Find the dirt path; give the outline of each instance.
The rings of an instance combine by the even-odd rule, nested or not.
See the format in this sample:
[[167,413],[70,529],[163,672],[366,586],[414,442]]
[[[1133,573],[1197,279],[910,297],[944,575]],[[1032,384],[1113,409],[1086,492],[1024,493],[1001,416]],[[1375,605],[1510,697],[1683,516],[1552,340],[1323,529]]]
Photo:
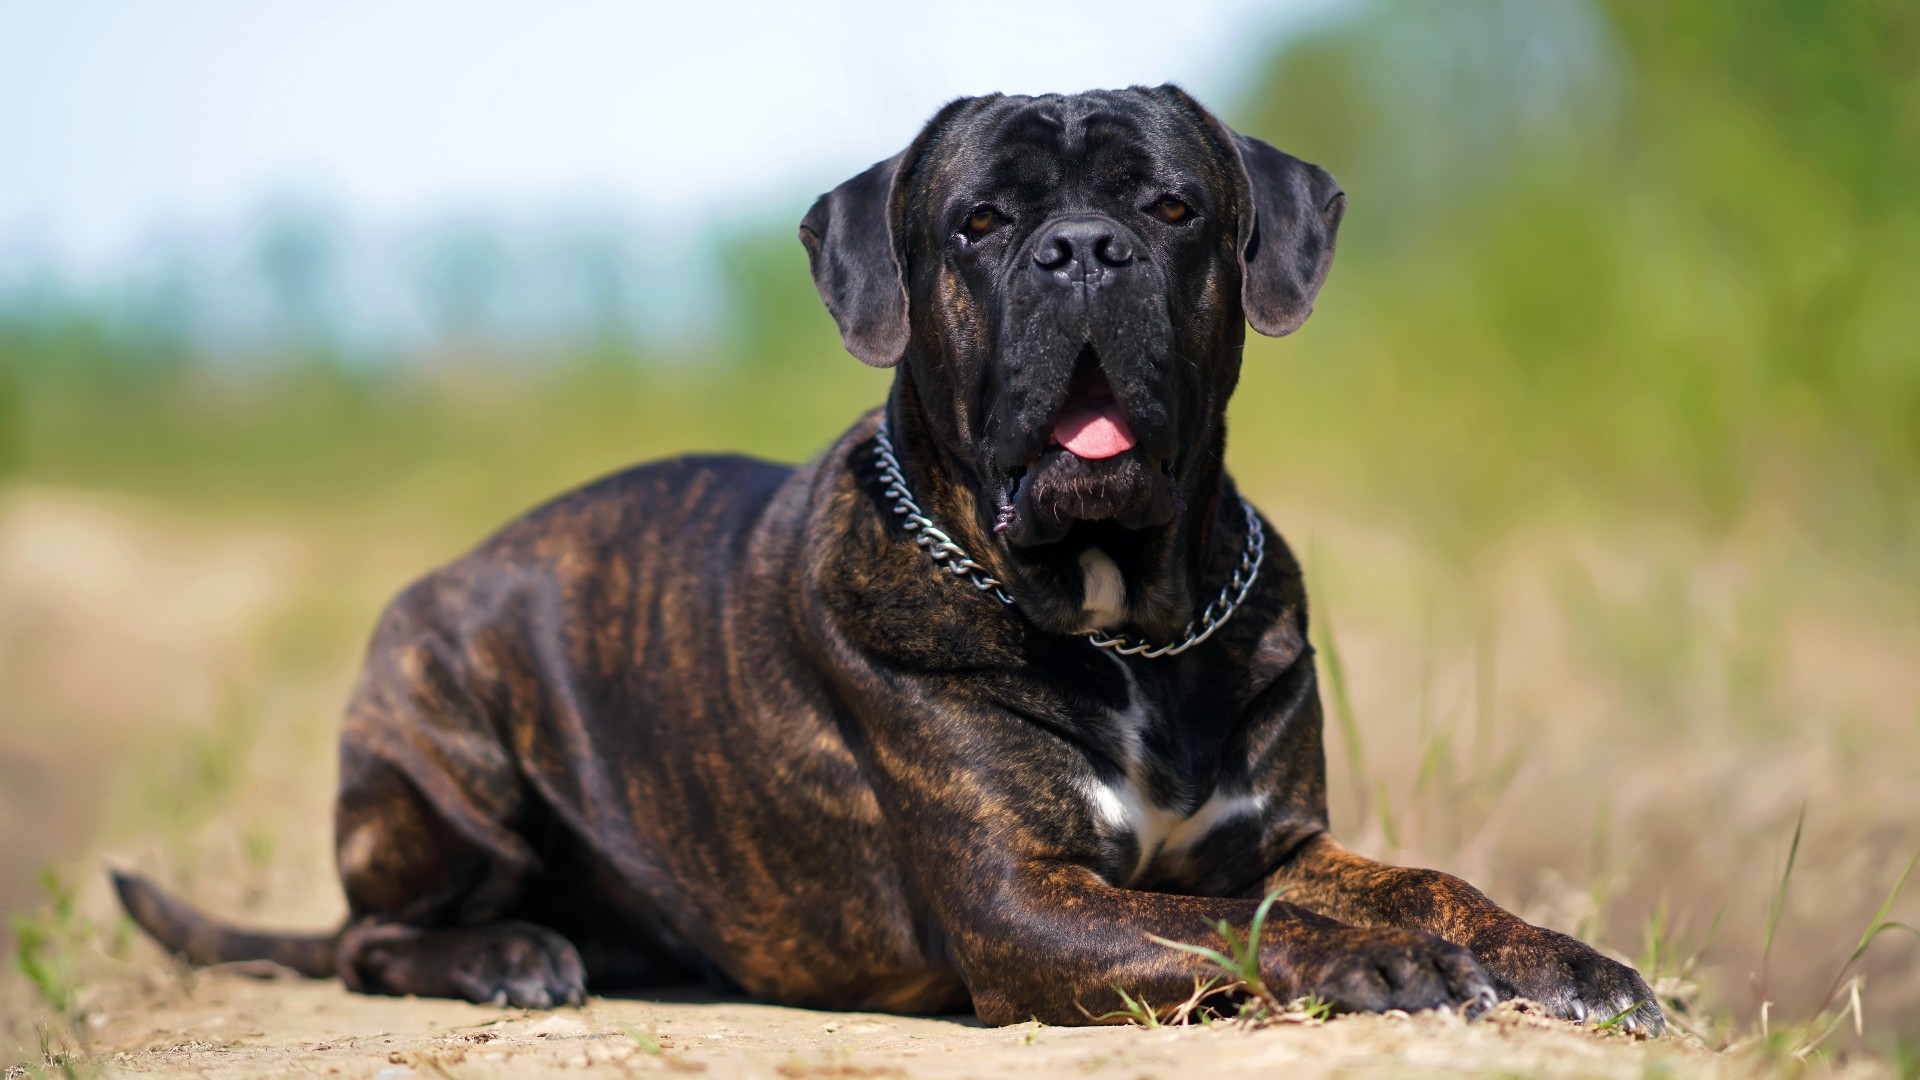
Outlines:
[[583,1009],[536,1013],[430,1000],[373,998],[349,994],[337,984],[205,973],[124,990],[117,1007],[98,1013],[92,1024],[93,1055],[113,1072],[212,1078],[288,1074],[378,1078],[508,1076],[570,1068],[607,1075],[697,1073],[728,1077],[1038,1077],[1139,1078],[1441,1074],[1608,1077],[1643,1077],[1671,1069],[1691,1075],[1742,1075],[1746,1071],[1679,1040],[1637,1041],[1507,1012],[1470,1025],[1441,1015],[1345,1018],[1324,1024],[1281,1025],[1264,1029],[982,1028],[969,1018],[923,1018],[819,1012],[728,1001],[671,1002],[595,999]]

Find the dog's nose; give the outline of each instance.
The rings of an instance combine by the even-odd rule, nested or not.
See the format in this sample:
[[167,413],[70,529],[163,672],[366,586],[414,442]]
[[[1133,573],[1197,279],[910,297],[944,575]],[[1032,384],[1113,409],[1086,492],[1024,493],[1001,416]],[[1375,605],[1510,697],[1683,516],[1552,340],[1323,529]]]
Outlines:
[[1113,221],[1104,217],[1085,216],[1058,219],[1046,226],[1035,244],[1032,259],[1039,269],[1050,274],[1065,272],[1070,279],[1085,276],[1096,272],[1126,267],[1134,261],[1134,252],[1129,240]]

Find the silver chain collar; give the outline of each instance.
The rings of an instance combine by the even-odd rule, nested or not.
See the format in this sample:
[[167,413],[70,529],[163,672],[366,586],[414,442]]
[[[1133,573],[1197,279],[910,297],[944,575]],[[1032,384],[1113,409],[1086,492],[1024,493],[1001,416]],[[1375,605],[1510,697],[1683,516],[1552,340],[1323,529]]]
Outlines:
[[[999,579],[994,578],[927,515],[913,499],[891,441],[883,415],[877,428],[875,455],[894,512],[905,528],[938,566],[981,591],[990,591],[1003,605],[1018,607]],[[1249,594],[1259,572],[1264,553],[1264,529],[1253,506],[1243,496],[1239,499],[1247,524],[1247,545],[1230,580],[1194,621],[1189,622],[1179,642],[1158,646],[1121,635],[1107,635],[1095,630],[1084,634],[1090,644],[1126,655],[1152,659],[1179,654],[1205,641],[1229,619]]]

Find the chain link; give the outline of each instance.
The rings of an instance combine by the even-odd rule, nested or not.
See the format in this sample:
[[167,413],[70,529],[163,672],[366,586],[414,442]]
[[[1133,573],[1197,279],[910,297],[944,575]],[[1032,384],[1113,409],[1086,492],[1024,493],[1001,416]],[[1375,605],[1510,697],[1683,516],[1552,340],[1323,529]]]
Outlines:
[[884,417],[877,430],[875,454],[888,495],[893,498],[893,513],[902,519],[902,525],[938,565],[982,591],[989,591],[1004,604],[1011,607],[1016,605],[999,580],[991,576],[925,514],[913,499],[888,434]]
[[1182,638],[1178,642],[1160,646],[1119,635],[1108,636],[1095,631],[1086,634],[1088,641],[1097,647],[1111,649],[1123,655],[1137,655],[1150,659],[1179,654],[1205,641],[1228,620],[1249,594],[1258,576],[1264,553],[1264,530],[1257,513],[1243,495],[1239,500],[1247,523],[1247,545],[1230,580],[1194,621],[1188,623]]
[[[1150,659],[1177,655],[1205,641],[1229,619],[1249,594],[1257,578],[1264,555],[1264,530],[1256,511],[1243,496],[1239,499],[1247,524],[1247,544],[1230,580],[1194,621],[1189,621],[1179,642],[1158,646],[1121,635],[1109,636],[1095,630],[1084,635],[1091,645],[1125,655]],[[876,431],[875,456],[887,494],[893,499],[892,512],[901,519],[902,526],[939,566],[982,591],[990,591],[1002,604],[1018,608],[1000,580],[991,576],[921,510],[912,496],[883,418]]]

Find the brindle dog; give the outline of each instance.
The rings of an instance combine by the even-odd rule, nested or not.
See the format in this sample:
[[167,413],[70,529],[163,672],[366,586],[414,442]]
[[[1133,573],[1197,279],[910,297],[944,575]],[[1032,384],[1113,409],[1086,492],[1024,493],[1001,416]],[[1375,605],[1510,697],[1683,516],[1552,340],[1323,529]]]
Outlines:
[[[1264,895],[1284,888],[1259,946],[1265,982],[1283,997],[1316,993],[1347,1010],[1482,1008],[1497,995],[1524,995],[1571,1019],[1631,1012],[1627,1026],[1659,1032],[1663,1015],[1639,975],[1567,935],[1522,922],[1455,877],[1368,861],[1328,835],[1320,704],[1300,568],[1270,528],[1253,584],[1235,607],[1233,580],[1257,524],[1224,471],[1224,408],[1239,376],[1245,325],[1278,336],[1301,326],[1329,267],[1346,196],[1328,173],[1228,129],[1177,87],[1062,96],[964,98],[942,108],[909,147],[819,199],[800,226],[817,287],[852,354],[897,371],[887,403],[798,469],[731,457],[685,458],[619,473],[539,508],[401,594],[380,623],[343,726],[336,858],[351,913],[339,933],[309,937],[248,933],[216,924],[135,877],[116,878],[126,908],[150,934],[197,964],[261,957],[371,993],[435,995],[547,1008],[594,991],[709,979],[773,1003],[931,1013],[970,1006],[984,1022],[1082,1023],[1118,1007],[1117,987],[1159,1006],[1188,997],[1205,963],[1151,938],[1219,944],[1215,919],[1245,929]],[[1173,645],[1215,598],[1213,634],[1176,655],[1123,655],[1087,635]],[[898,509],[904,495],[952,539],[936,564]],[[902,483],[881,476],[882,430],[897,450]]]

